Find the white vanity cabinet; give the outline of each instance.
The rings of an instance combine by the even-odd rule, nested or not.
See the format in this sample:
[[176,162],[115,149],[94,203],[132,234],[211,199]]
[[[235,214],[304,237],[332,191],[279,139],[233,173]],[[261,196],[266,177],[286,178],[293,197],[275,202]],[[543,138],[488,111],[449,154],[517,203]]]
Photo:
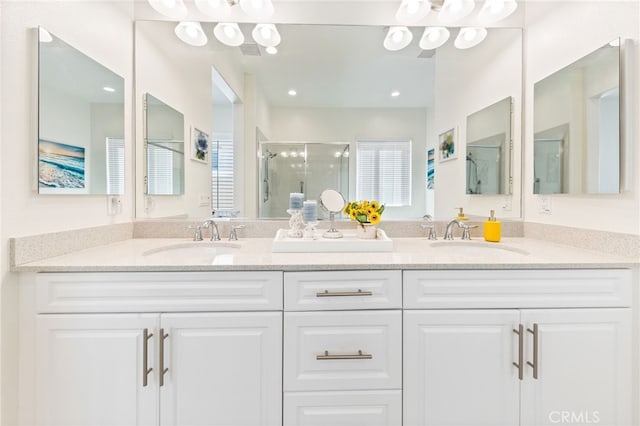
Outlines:
[[398,426],[402,424],[402,351],[401,271],[325,271],[321,272],[285,272],[284,357],[284,426],[318,425],[361,425]]
[[631,275],[629,270],[583,270],[521,271],[404,271],[404,424],[409,425],[550,425],[573,419],[574,423],[593,423],[623,425],[631,423],[631,302]]
[[282,272],[226,272],[204,273],[172,273],[40,274],[32,276],[31,293],[37,302],[34,325],[33,357],[34,419],[23,412],[23,424],[58,425],[280,425],[282,421]]

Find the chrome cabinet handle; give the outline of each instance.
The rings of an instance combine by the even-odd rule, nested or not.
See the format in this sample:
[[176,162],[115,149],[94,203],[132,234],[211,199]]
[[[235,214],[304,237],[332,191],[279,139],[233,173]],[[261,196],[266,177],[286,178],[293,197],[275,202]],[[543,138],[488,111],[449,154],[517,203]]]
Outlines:
[[521,324],[519,324],[518,329],[513,329],[513,331],[518,337],[518,362],[513,362],[513,364],[518,370],[518,377],[521,382],[524,378],[524,362],[523,364],[524,356],[523,350],[524,348],[524,326]]
[[159,364],[159,371],[160,369],[159,378],[159,385],[162,386],[164,385],[164,374],[170,369],[164,367],[164,344],[165,340],[169,337],[169,334],[164,332],[164,328],[160,328],[160,341]]
[[358,350],[358,354],[335,354],[331,355],[326,349],[323,355],[316,355],[316,360],[354,360],[371,359],[374,357],[370,354],[362,354],[362,350]]
[[356,291],[333,292],[329,292],[329,290],[324,290],[324,292],[317,292],[315,297],[342,297],[365,296],[373,296],[373,292],[369,291],[364,291],[360,289]]
[[529,366],[533,369],[533,378],[538,380],[538,374],[539,360],[538,355],[539,351],[538,348],[539,328],[537,323],[533,323],[533,329],[527,328],[527,331],[533,335],[533,362],[526,361]]
[[143,361],[143,375],[142,379],[144,388],[148,385],[148,376],[154,368],[148,368],[148,341],[153,337],[153,333],[149,333],[148,327],[143,330],[143,355],[142,353]]

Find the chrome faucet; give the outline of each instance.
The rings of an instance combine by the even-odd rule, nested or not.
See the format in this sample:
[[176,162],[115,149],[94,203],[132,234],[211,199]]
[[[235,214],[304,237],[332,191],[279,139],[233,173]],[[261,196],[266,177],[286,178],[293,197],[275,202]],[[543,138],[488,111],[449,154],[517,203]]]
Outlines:
[[237,230],[240,229],[242,229],[246,226],[244,225],[232,225],[229,236],[229,241],[237,241],[238,239]]
[[444,237],[445,240],[453,240],[453,226],[456,225],[463,230],[461,240],[470,240],[470,229],[478,227],[478,225],[469,225],[457,219],[453,219],[446,227]]
[[211,226],[211,236],[210,241],[220,241],[220,233],[217,225],[215,221],[211,219],[207,219],[202,225],[203,228],[210,228]]

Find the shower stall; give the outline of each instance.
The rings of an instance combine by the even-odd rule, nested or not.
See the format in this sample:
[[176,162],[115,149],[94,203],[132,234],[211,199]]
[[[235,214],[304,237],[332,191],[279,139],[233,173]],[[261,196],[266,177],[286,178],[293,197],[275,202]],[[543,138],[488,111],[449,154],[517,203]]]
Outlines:
[[260,218],[283,218],[288,217],[287,211],[289,204],[289,194],[293,192],[301,192],[305,194],[305,199],[318,199],[321,192],[326,189],[335,189],[348,198],[349,180],[349,144],[336,142],[326,143],[296,142],[264,142],[259,145],[260,166],[258,188],[259,186],[258,212]]

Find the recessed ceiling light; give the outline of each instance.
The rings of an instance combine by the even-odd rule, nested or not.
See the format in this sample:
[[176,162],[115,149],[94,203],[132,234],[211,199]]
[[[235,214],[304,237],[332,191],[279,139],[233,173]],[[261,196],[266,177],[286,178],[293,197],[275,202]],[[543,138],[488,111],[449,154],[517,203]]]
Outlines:
[[103,90],[107,92],[115,92],[115,89],[111,87],[107,86],[103,87]]
[[297,94],[297,93],[294,89],[290,89],[288,92],[289,95],[292,96],[296,96]]
[[277,54],[278,53],[278,49],[274,46],[268,46],[270,47],[266,47],[265,50],[268,54],[273,55]]
[[394,97],[398,97],[400,94],[400,92],[398,91],[393,91],[392,93],[391,91],[391,96]]

